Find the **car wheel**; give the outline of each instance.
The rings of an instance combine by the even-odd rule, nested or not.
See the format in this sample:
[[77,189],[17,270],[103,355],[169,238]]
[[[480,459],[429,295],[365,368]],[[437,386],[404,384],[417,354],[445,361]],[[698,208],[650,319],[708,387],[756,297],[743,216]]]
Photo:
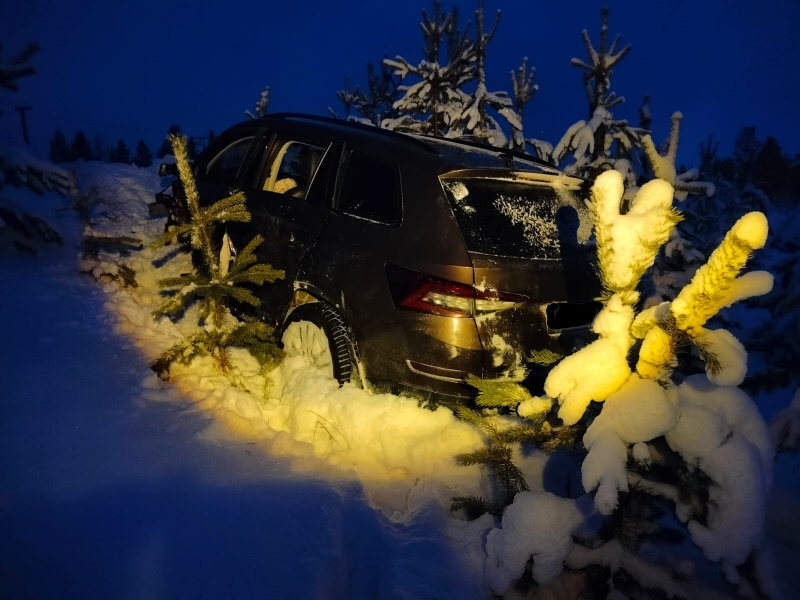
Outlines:
[[314,302],[299,306],[290,313],[283,328],[282,339],[284,350],[288,356],[302,355],[312,364],[322,369],[341,384],[349,382],[361,387],[354,341],[351,334],[339,312],[327,302]]

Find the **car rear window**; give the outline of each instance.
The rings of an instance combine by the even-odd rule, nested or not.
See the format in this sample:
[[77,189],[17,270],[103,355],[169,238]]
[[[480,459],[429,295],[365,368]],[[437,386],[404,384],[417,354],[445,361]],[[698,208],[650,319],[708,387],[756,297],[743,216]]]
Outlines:
[[585,256],[585,244],[591,235],[591,220],[588,208],[575,192],[571,191],[556,178],[551,181],[522,181],[481,177],[450,178],[444,176],[441,181],[469,251],[502,256],[543,259],[581,258]]
[[251,143],[254,138],[250,136],[234,142],[228,146],[209,162],[207,169],[207,180],[233,185],[236,179],[239,169],[243,162]]
[[373,157],[361,152],[354,151],[349,154],[339,195],[338,210],[346,214],[384,225],[399,225],[401,221],[402,211],[399,168],[395,164]]

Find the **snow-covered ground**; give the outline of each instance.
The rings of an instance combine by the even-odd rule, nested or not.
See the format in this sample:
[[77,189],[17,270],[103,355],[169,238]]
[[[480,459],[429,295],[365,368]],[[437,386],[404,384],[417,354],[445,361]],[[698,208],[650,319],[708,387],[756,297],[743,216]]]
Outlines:
[[[0,192],[4,203],[43,217],[63,235],[64,246],[51,245],[38,256],[0,255],[0,279],[3,283],[2,420],[0,426],[0,598],[485,598],[484,568],[486,535],[495,522],[489,515],[470,523],[447,516],[452,496],[488,493],[481,469],[457,467],[453,456],[483,445],[477,432],[445,410],[430,411],[403,397],[372,395],[348,385],[342,388],[300,357],[289,357],[273,370],[263,371],[247,354],[235,353],[239,388],[202,361],[174,369],[170,385],[157,379],[147,364],[188,330],[189,322],[154,321],[149,314],[160,301],[156,279],[188,270],[187,256],[165,260],[173,250],[144,250],[119,259],[115,253],[78,261],[82,226],[69,198],[5,186]],[[161,231],[164,221],[148,219],[146,204],[161,184],[153,169],[95,163],[73,165],[78,187],[92,218],[91,234],[135,237],[143,241]],[[799,457],[783,454],[778,459],[767,525],[777,569],[787,598],[800,586],[800,576],[794,567],[800,557],[800,531],[794,517],[800,507]],[[573,497],[580,493],[579,466],[559,454],[548,460],[536,453],[518,459],[531,487]],[[758,399],[767,419],[790,402],[792,390],[779,390]],[[120,263],[136,272],[137,287],[124,287],[108,278],[118,275]]]
[[[369,496],[352,470],[342,470],[314,457],[313,446],[277,433],[252,435],[229,429],[214,410],[153,377],[146,356],[125,337],[114,333],[113,286],[104,291],[93,279],[78,275],[79,222],[74,212],[62,210],[71,201],[54,194],[40,197],[22,188],[4,188],[3,199],[47,217],[65,237],[65,244],[38,257],[0,256],[4,301],[2,379],[3,417],[0,429],[0,598],[481,598],[481,585],[441,526],[445,515],[433,498],[439,491],[405,478],[379,477]],[[111,167],[119,187],[142,191],[141,201],[148,201],[158,178],[133,167]],[[427,470],[435,470],[441,456],[432,455]],[[119,217],[110,206],[100,209],[112,220]]]

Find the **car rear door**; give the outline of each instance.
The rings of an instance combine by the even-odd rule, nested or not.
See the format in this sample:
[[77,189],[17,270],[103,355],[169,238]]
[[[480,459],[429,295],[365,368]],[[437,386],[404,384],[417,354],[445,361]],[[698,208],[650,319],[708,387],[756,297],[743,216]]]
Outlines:
[[246,174],[245,191],[252,220],[250,224],[230,224],[229,234],[235,247],[240,249],[258,232],[266,239],[257,252],[259,260],[285,271],[285,278],[264,286],[257,292],[262,302],[262,318],[276,326],[291,300],[298,267],[304,255],[315,243],[329,213],[333,190],[328,174],[335,171],[338,161],[339,147],[324,137],[294,134],[288,129],[266,131],[258,143],[250,172]]

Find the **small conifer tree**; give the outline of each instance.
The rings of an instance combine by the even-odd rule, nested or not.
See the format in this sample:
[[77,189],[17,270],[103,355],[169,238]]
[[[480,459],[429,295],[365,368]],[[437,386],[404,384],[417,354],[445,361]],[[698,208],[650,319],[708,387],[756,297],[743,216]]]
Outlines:
[[229,317],[225,303],[230,299],[257,307],[260,301],[247,285],[259,286],[284,277],[284,272],[258,262],[254,251],[264,240],[259,234],[236,254],[232,264],[231,244],[226,232],[219,244],[215,242],[214,231],[215,225],[227,222],[249,222],[251,217],[246,207],[244,193],[238,192],[205,208],[201,207],[198,192],[189,161],[186,137],[173,135],[169,139],[186,195],[191,221],[174,227],[152,242],[154,248],[188,239],[192,248],[201,253],[205,266],[201,271],[161,280],[159,284],[172,294],[153,313],[155,317],[179,315],[197,301],[200,305],[201,328],[163,353],[151,366],[160,374],[168,373],[169,367],[176,360],[186,364],[197,355],[211,355],[221,372],[228,372],[231,366],[228,347],[245,347],[264,364],[281,354],[273,339],[273,329],[262,322],[239,322]]
[[109,154],[109,162],[114,163],[119,163],[130,164],[131,161],[130,156],[130,149],[124,140],[120,139],[115,147],[111,151]]
[[172,153],[172,146],[170,140],[172,136],[181,136],[182,132],[180,126],[176,124],[172,124],[169,128],[167,135],[163,141],[156,155],[157,158],[161,159],[168,155]]
[[70,150],[74,160],[82,159],[87,161],[93,159],[94,157],[91,145],[85,134],[79,130],[76,133],[73,139]]
[[259,99],[256,103],[255,108],[255,115],[248,110],[245,111],[246,116],[252,119],[261,118],[267,116],[270,99],[270,87],[267,85],[261,93]]
[[[600,338],[554,365],[545,382],[543,397],[535,397],[519,384],[494,380],[468,379],[478,390],[477,406],[507,410],[523,419],[520,425],[499,424],[495,416],[463,409],[460,416],[481,428],[487,437],[487,448],[456,457],[461,464],[483,463],[494,471],[501,494],[495,503],[472,497],[456,498],[453,507],[498,513],[524,491],[527,495],[514,514],[530,499],[523,476],[513,463],[513,443],[526,441],[544,450],[561,444],[584,456],[581,479],[586,493],[593,493],[596,512],[609,518],[607,526],[586,546],[577,544],[568,563],[574,569],[596,564],[626,573],[629,586],[654,585],[646,578],[659,571],[657,587],[679,597],[680,582],[636,554],[644,538],[662,530],[657,513],[670,507],[667,497],[685,530],[672,530],[661,539],[690,537],[731,581],[748,575],[747,561],[759,561],[764,490],[770,475],[772,452],[768,430],[748,396],[738,388],[746,374],[746,354],[741,344],[725,329],[708,330],[705,323],[721,309],[743,299],[764,294],[772,289],[772,275],[757,271],[738,276],[754,250],[763,247],[767,233],[766,217],[755,211],[739,219],[714,252],[674,300],[639,312],[639,283],[681,217],[672,207],[674,188],[665,180],[653,180],[638,190],[628,212],[622,215],[623,176],[615,170],[600,174],[592,190],[591,208],[595,228],[598,270],[604,290],[604,306],[592,326]],[[671,378],[681,356],[694,347],[705,363],[705,374],[691,376],[679,385]],[[632,560],[610,568],[608,554],[627,554]],[[730,523],[733,514],[741,514],[745,502],[749,524]],[[516,550],[491,548],[497,557]],[[739,470],[735,479],[726,475],[732,464]],[[637,354],[633,342],[643,340]]]
[[71,150],[63,133],[60,129],[56,129],[53,138],[50,143],[50,150],[49,157],[52,162],[57,163],[70,162],[72,158]]
[[97,133],[94,138],[93,145],[94,159],[101,161],[108,162],[111,151],[111,148],[108,141],[103,133]]
[[153,155],[152,153],[144,141],[140,139],[136,147],[136,154],[132,163],[141,168],[152,166],[153,160]]

